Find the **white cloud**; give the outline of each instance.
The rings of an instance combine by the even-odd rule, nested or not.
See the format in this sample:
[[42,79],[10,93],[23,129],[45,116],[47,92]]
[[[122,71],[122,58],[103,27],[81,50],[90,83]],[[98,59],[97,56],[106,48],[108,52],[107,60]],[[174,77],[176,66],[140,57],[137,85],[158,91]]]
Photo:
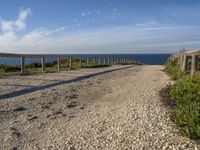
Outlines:
[[4,20],[0,21],[1,26],[1,30],[4,32],[13,31],[14,27],[14,22],[12,21],[7,21]]
[[15,25],[17,29],[17,30],[21,30],[25,29],[26,25],[26,19],[31,13],[31,9],[29,8],[28,9],[22,10],[21,10],[17,20],[15,21]]
[[3,49],[7,49],[7,48],[11,43],[12,45],[12,47],[14,43],[11,42],[16,42],[17,37],[15,33],[13,32],[7,32],[3,35],[0,35],[0,47]]
[[[112,27],[86,31],[84,32],[79,32],[69,33],[63,32],[68,27],[62,27],[51,30],[46,28],[39,28],[32,31],[27,32],[22,35],[18,35],[18,31],[24,30],[26,27],[26,19],[31,13],[31,9],[25,9],[20,11],[18,16],[16,20],[1,20],[0,23],[3,34],[0,34],[0,48],[1,52],[20,53],[64,53],[68,54],[73,53],[158,53],[173,52],[184,47],[187,48],[196,48],[200,47],[200,32],[199,34],[200,27],[187,27],[168,25],[162,25],[154,21],[141,23],[135,25]],[[76,17],[73,21],[77,21]]]
[[29,53],[67,53],[65,54],[74,53],[158,53],[173,52],[184,47],[187,48],[196,48],[200,47],[200,32],[198,35],[196,31],[200,29],[199,27],[194,27],[186,28],[188,27],[162,26],[155,25],[154,28],[151,24],[149,27],[145,26],[139,27],[137,25],[133,26],[126,26],[109,28],[98,30],[92,30],[85,32],[78,32],[69,34],[62,34],[65,29],[64,27],[52,30],[49,30],[45,28],[40,28],[30,32],[22,36],[18,36],[13,32],[8,32],[2,36],[0,36],[0,49],[6,52]]
[[26,21],[27,17],[31,14],[31,10],[29,7],[28,9],[24,9],[20,10],[17,20],[0,20],[0,23],[1,29],[3,32],[7,32],[16,31],[16,30],[18,31],[22,30],[26,28]]

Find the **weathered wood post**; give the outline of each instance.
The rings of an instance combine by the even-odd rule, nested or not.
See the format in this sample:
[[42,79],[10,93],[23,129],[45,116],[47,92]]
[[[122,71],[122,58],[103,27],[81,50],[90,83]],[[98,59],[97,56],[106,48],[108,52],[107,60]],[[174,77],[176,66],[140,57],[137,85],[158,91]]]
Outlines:
[[72,68],[72,57],[70,57],[69,62],[70,63],[69,66],[71,70]]
[[88,57],[87,60],[87,64],[91,63],[90,62]]
[[106,62],[106,58],[104,58],[103,63],[105,66]]
[[187,60],[187,56],[185,55],[183,55],[183,60],[182,67],[182,71],[185,71],[186,70]]
[[82,65],[82,58],[80,56],[79,61],[79,66],[81,69]]
[[119,62],[119,59],[117,57],[116,59],[116,64],[120,63]]
[[115,65],[115,58],[112,58],[112,64]]
[[57,68],[59,72],[60,70],[60,57],[57,57]]
[[180,62],[179,63],[181,71],[183,67],[183,54],[180,54],[179,58],[180,56]]
[[193,52],[192,56],[191,69],[191,75],[194,75],[196,71],[196,56]]
[[99,66],[101,63],[101,58],[99,57],[98,62]]
[[25,57],[23,56],[22,55],[20,59],[21,73],[25,73]]
[[45,57],[41,57],[41,67],[43,73],[45,70]]
[[108,64],[109,66],[110,64],[110,58],[109,57],[107,58]]

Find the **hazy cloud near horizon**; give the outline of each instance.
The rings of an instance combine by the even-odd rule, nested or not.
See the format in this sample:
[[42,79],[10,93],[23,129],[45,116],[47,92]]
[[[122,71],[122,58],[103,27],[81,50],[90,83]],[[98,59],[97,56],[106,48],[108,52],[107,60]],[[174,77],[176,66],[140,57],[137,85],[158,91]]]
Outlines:
[[[172,53],[177,51],[183,48],[190,49],[196,49],[200,47],[200,27],[195,25],[186,26],[182,25],[163,24],[155,21],[149,21],[126,25],[114,25],[105,27],[97,28],[87,28],[87,30],[78,30],[70,31],[68,26],[63,26],[52,29],[45,27],[41,27],[34,29],[30,30],[26,30],[28,25],[26,20],[31,19],[30,15],[36,17],[32,11],[30,7],[26,9],[21,9],[15,20],[11,20],[1,19],[0,22],[1,31],[0,34],[0,52],[19,53],[67,53],[71,54],[84,53],[152,53]],[[87,15],[92,15],[92,12],[88,11],[81,14],[84,18]],[[73,21],[77,21],[79,19],[74,19]],[[112,11],[118,11],[117,9]],[[101,13],[100,11],[97,13]]]

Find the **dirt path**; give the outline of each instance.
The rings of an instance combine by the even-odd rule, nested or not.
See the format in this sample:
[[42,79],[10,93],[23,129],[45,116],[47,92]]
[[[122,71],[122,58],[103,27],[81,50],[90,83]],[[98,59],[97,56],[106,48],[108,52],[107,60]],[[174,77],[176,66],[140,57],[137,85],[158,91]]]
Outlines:
[[[34,92],[29,94],[12,98],[6,100],[0,101],[0,149],[20,149],[28,150],[37,149],[50,150],[81,149],[79,150],[99,149],[106,150],[136,149],[200,149],[200,144],[181,136],[175,125],[170,119],[170,114],[168,109],[162,103],[158,92],[168,83],[168,78],[162,70],[162,66],[143,66],[141,67],[133,67],[125,69],[94,76],[90,78],[67,84],[63,84]],[[55,76],[53,80],[59,79]]]

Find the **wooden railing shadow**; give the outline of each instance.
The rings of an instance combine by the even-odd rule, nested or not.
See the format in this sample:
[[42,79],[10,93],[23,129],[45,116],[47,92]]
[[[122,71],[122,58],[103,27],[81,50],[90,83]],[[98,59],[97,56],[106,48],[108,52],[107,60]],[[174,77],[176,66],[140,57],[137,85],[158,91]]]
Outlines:
[[7,99],[16,97],[20,96],[34,92],[50,88],[55,87],[61,85],[68,84],[74,82],[76,82],[84,80],[91,78],[95,76],[101,75],[103,74],[112,72],[126,69],[131,68],[136,66],[128,66],[126,67],[120,68],[104,71],[100,72],[87,75],[75,78],[75,79],[60,81],[61,82],[51,83],[46,85],[38,86],[30,88],[20,90],[5,94],[0,95],[0,99]]
[[11,84],[5,83],[7,84],[0,84],[0,86],[9,86],[22,87],[34,87],[36,86],[22,84]]

